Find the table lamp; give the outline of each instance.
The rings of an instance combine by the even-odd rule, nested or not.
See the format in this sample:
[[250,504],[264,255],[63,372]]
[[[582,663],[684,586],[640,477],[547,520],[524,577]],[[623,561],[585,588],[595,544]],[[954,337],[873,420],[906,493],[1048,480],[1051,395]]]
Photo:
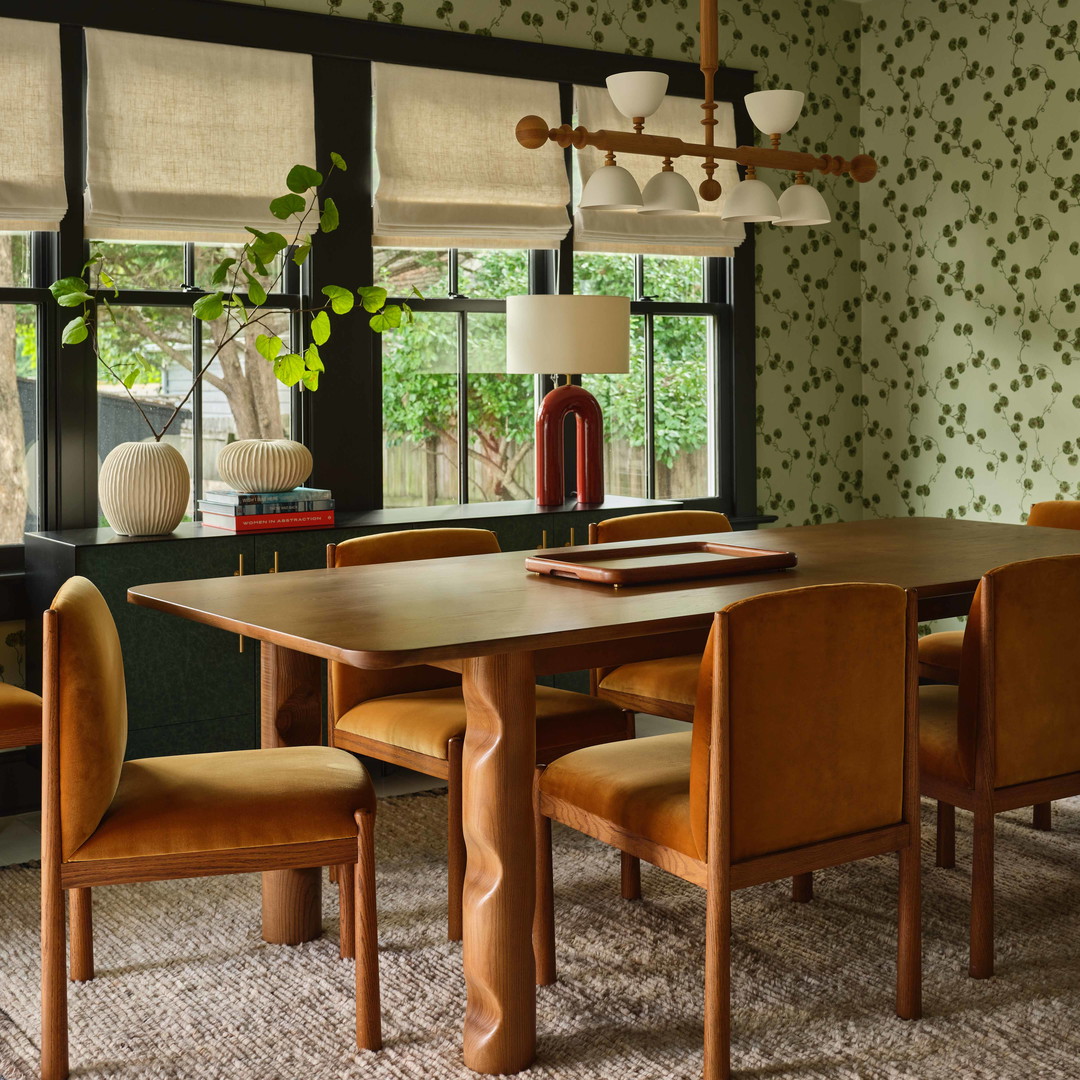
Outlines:
[[508,373],[565,375],[566,383],[551,390],[541,402],[536,421],[536,502],[539,507],[561,506],[565,500],[563,426],[567,414],[577,415],[577,502],[592,506],[604,502],[602,413],[597,399],[583,387],[570,384],[571,374],[617,374],[629,371],[629,329],[630,301],[627,297],[587,295],[531,295],[507,297],[507,369]]

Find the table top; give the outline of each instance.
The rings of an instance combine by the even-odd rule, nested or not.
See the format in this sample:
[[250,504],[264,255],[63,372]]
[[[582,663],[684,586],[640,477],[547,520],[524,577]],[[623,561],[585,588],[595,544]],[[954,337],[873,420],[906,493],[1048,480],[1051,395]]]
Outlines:
[[1004,563],[1043,556],[1080,553],[1080,531],[950,519],[888,519],[708,535],[709,539],[749,547],[790,550],[798,554],[798,566],[789,570],[621,589],[527,574],[522,551],[468,557],[143,585],[128,590],[129,601],[275,644],[363,668],[384,668],[508,652],[565,647],[705,627],[715,611],[735,601],[764,592],[838,582],[885,582],[917,590],[920,598],[973,592],[982,574]]

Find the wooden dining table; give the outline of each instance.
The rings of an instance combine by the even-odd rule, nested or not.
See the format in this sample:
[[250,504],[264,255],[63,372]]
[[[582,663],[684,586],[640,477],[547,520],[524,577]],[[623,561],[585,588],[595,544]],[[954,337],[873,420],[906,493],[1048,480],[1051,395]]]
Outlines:
[[[837,582],[888,582],[917,592],[921,619],[965,614],[980,576],[997,565],[1041,556],[1080,553],[1080,532],[954,519],[904,518],[729,533],[708,538],[745,547],[791,550],[799,559],[792,569],[619,589],[525,573],[523,552],[134,586],[128,600],[261,641],[262,745],[273,746],[317,743],[322,733],[321,659],[372,669],[429,664],[461,672],[468,719],[463,755],[463,825],[468,854],[463,907],[463,962],[467,996],[463,1043],[464,1061],[475,1072],[510,1074],[529,1067],[536,1053],[536,1005],[531,934],[534,887],[534,842],[530,792],[535,756],[535,683],[537,676],[690,652],[703,647],[714,612],[737,600],[766,592]],[[320,934],[320,870],[268,873],[263,884],[263,936],[271,942],[297,943]]]

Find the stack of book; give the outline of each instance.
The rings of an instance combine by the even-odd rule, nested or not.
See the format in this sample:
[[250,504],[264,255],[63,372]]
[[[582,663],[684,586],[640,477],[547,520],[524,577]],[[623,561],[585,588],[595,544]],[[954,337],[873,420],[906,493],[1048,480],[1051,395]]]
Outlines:
[[236,533],[262,532],[288,529],[332,527],[335,521],[334,504],[330,490],[298,487],[286,492],[242,493],[231,491],[207,491],[198,504],[204,525]]

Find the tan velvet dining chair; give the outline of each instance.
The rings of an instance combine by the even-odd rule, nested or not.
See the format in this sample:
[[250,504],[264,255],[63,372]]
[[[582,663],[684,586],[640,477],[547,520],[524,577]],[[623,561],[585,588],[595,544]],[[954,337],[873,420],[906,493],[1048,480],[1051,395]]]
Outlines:
[[920,850],[916,698],[916,611],[914,598],[891,585],[840,583],[762,595],[731,604],[716,615],[704,655],[693,730],[578,751],[537,772],[535,798],[538,855],[534,942],[539,984],[556,980],[550,821],[557,821],[645,860],[706,889],[705,1080],[722,1080],[730,1075],[730,949],[731,891],[893,851],[899,852],[898,949],[896,1011],[905,1020],[921,1016]]
[[[919,678],[930,683],[955,685],[959,682],[964,635],[962,630],[937,632],[923,636],[919,643]],[[1080,500],[1051,500],[1032,504],[1026,524],[1030,526],[1080,530]],[[1052,803],[1033,805],[1033,826],[1046,832],[1052,828]]]
[[17,686],[0,682],[0,750],[40,744],[42,740],[42,699],[38,695]]
[[65,894],[70,904],[72,982],[94,978],[91,889],[98,886],[334,865],[339,875],[341,956],[356,958],[356,1038],[359,1048],[381,1048],[373,836],[375,794],[363,765],[346,752],[319,746],[195,754],[124,761],[128,724],[123,662],[117,630],[103,597],[89,580],[75,576],[62,587],[44,616],[44,713],[42,859],[42,1080],[63,1080],[69,1075]]
[[[329,740],[331,745],[448,781],[448,939],[462,939],[462,898],[466,857],[462,823],[462,752],[466,727],[466,711],[460,675],[429,666],[373,671],[330,663]],[[549,762],[570,751],[594,744],[634,738],[633,717],[627,718],[619,707],[584,694],[542,686],[536,686],[536,736],[537,762]],[[487,529],[433,528],[370,535],[327,546],[327,568],[488,554],[500,551],[497,536]],[[637,862],[628,856],[621,861],[624,894],[637,878]]]
[[995,814],[1080,794],[1080,712],[1076,690],[1076,658],[1080,651],[1080,554],[1009,563],[984,575],[973,601],[964,638],[959,684],[920,687],[920,769],[922,794],[938,800],[937,866],[951,868],[955,861],[955,806],[974,812],[969,972],[975,978],[988,978],[994,971],[994,851]]

